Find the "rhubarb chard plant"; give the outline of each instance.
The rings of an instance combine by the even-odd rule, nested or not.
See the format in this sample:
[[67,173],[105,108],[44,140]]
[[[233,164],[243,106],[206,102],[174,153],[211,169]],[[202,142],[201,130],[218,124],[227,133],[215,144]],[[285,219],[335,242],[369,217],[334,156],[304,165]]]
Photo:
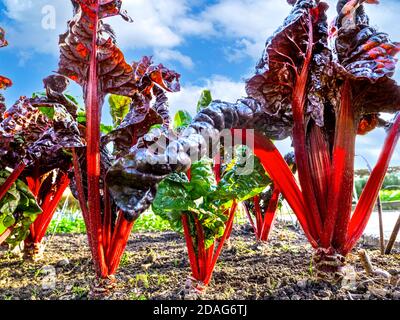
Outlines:
[[36,218],[32,220],[29,230],[21,240],[25,240],[24,250],[27,258],[39,258],[41,254],[41,243],[53,215],[69,183],[68,174],[72,164],[72,156],[68,150],[72,148],[82,146],[78,125],[67,109],[76,106],[71,102],[64,101],[65,97],[63,91],[67,83],[67,78],[60,76],[50,76],[44,80],[47,94],[40,96],[35,95],[31,98],[22,97],[10,108],[3,113],[3,118],[0,124],[0,149],[1,165],[4,170],[13,169],[1,185],[0,190],[1,198],[9,192],[15,183],[22,183],[26,184],[40,209],[41,214]]
[[[236,210],[239,203],[247,200],[263,192],[271,182],[259,160],[244,146],[224,145],[230,152],[234,149],[234,157],[223,158],[218,156],[213,159],[205,157],[198,161],[193,163],[188,171],[184,173],[174,173],[170,175],[159,184],[152,208],[154,213],[169,222],[173,230],[184,234],[192,273],[187,282],[188,293],[202,293],[210,283],[217,262],[226,241],[231,235]],[[178,134],[189,126],[193,119],[187,111],[181,110],[176,113],[172,126],[174,131]],[[212,101],[210,90],[203,90],[197,105],[197,112],[206,109]],[[246,165],[250,165],[250,170],[246,169]],[[223,152],[227,155],[232,153]]]
[[[145,57],[141,60],[132,64],[126,62],[123,54],[117,46],[114,32],[109,25],[104,22],[107,18],[118,15],[128,22],[133,21],[121,8],[122,1],[73,0],[74,15],[68,24],[68,31],[60,37],[60,59],[58,72],[82,86],[85,106],[84,119],[81,125],[82,138],[85,142],[84,147],[73,148],[73,174],[71,178],[71,188],[73,193],[79,200],[88,233],[88,238],[96,271],[99,281],[94,289],[101,291],[109,289],[115,281],[114,276],[119,264],[134,223],[142,211],[140,208],[145,206],[154,199],[155,189],[142,193],[123,184],[123,171],[117,166],[111,168],[112,164],[126,155],[154,125],[168,126],[170,120],[166,92],[174,92],[179,90],[179,75],[161,65],[154,65],[151,58]],[[115,126],[106,127],[101,124],[101,114],[104,101],[108,94],[116,95],[110,98]],[[141,202],[134,208],[131,204],[140,198]]]
[[[53,215],[68,184],[67,172],[72,164],[72,157],[67,153],[68,148],[82,145],[78,127],[70,113],[75,107],[74,103],[68,99],[63,93],[67,85],[67,78],[60,76],[50,76],[44,80],[46,93],[39,96],[35,95],[31,98],[21,97],[11,108],[7,109],[3,98],[1,98],[0,129],[0,165],[2,180],[0,186],[0,200],[2,204],[2,211],[1,242],[6,241],[14,246],[25,240],[24,250],[27,258],[37,258],[41,252],[40,247],[47,228]],[[2,77],[2,88],[11,85],[11,81]],[[3,47],[7,43],[4,38],[4,32],[1,28],[1,43]]]
[[[330,273],[340,272],[346,256],[353,248],[364,231],[373,209],[390,161],[399,137],[400,120],[397,116],[388,129],[388,135],[377,164],[354,212],[352,210],[355,146],[357,134],[365,134],[375,128],[378,123],[377,119],[382,112],[394,113],[400,109],[400,88],[392,78],[397,60],[394,58],[400,49],[400,44],[390,40],[387,34],[378,31],[371,26],[363,6],[364,2],[372,3],[374,1],[339,1],[337,7],[338,15],[333,24],[328,26],[326,15],[327,5],[321,1],[301,1],[296,2],[291,14],[280,29],[267,42],[264,55],[257,67],[257,74],[247,82],[247,93],[261,102],[267,113],[291,113],[290,121],[301,190],[294,183],[293,179],[286,181],[294,185],[290,188],[285,187],[285,183],[278,178],[275,183],[280,184],[286,199],[291,203],[311,243],[316,249],[314,260],[317,270]],[[277,95],[283,98],[279,101],[275,99]],[[266,153],[264,163],[269,160]],[[261,154],[270,152],[264,149]]]
[[[212,279],[212,275],[219,257],[226,241],[231,234],[236,210],[238,203],[250,199],[263,191],[270,181],[263,167],[257,158],[242,146],[237,146],[236,155],[230,162],[225,165],[218,183],[213,161],[206,157],[197,162],[193,163],[188,173],[173,173],[160,183],[156,196],[152,205],[153,212],[169,222],[174,230],[184,234],[192,273],[189,279],[190,288],[199,293],[203,292]],[[251,175],[246,172],[246,166],[249,162],[255,165]]]

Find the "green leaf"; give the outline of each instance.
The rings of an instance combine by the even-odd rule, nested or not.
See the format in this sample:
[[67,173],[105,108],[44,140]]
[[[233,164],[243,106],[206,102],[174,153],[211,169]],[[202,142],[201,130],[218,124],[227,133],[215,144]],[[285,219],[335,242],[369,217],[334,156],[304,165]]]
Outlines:
[[[13,231],[7,241],[10,245],[14,246],[26,238],[29,233],[30,225],[35,221],[37,217],[42,211],[28,187],[23,181],[17,180],[10,188],[0,202],[0,233],[4,232],[8,227],[13,227]],[[0,184],[4,183],[4,182],[11,173],[7,171],[0,171]]]
[[35,92],[32,94],[32,97],[33,99],[37,98],[46,97],[46,93],[44,92]]
[[85,110],[80,109],[79,111],[78,109],[77,116],[77,121],[79,124],[86,125],[86,114]]
[[185,174],[175,174],[177,173],[171,175],[160,183],[157,192],[155,199],[153,203],[152,208],[155,214],[162,216],[165,212],[180,212],[187,211],[190,207],[194,207],[195,204],[188,190],[188,186],[189,182]]
[[190,190],[189,189],[192,199],[198,199],[202,197],[205,197],[216,189],[216,185],[217,185],[215,177],[213,170],[213,163],[211,159],[207,158],[203,158],[203,159],[199,161],[192,164],[191,171],[191,178],[189,186]]
[[181,110],[175,114],[173,125],[173,128],[176,130],[189,126],[192,121],[192,117],[189,112]]
[[211,103],[212,101],[212,96],[210,90],[204,90],[201,94],[200,98],[197,105],[197,112],[199,112],[203,109],[207,108]]
[[162,127],[162,124],[156,124],[152,126],[151,126],[149,130],[149,132],[154,129],[162,129],[163,125]]
[[14,225],[15,223],[15,218],[13,216],[9,215],[5,217],[2,222],[5,228],[6,229]]
[[114,130],[114,129],[113,125],[109,125],[101,124],[100,126],[100,130],[102,134],[108,134],[112,131]]
[[113,95],[113,94],[109,96],[109,100],[110,112],[113,122],[113,124],[115,128],[119,126],[128,113],[130,109],[130,106],[132,102],[132,99],[128,97],[117,95]]
[[55,119],[54,118],[55,113],[54,108],[50,107],[40,107],[38,108],[40,112],[44,114],[45,116],[51,120]]
[[[225,212],[214,206],[207,206],[203,203],[196,208],[193,208],[190,210],[192,214],[196,214],[202,227],[204,231],[205,241],[205,246],[207,250],[211,245],[215,243],[216,239],[220,238],[224,234],[225,230],[225,223],[228,217],[223,213]],[[197,236],[195,228],[191,228],[191,233],[192,237],[196,238]]]
[[214,201],[219,206],[228,207],[233,200],[240,202],[247,200],[263,192],[272,182],[268,176],[258,158],[245,147],[238,147],[236,154],[235,159],[229,164],[220,181],[215,192],[211,195],[211,199],[208,201]]
[[[38,108],[40,112],[44,114],[46,116],[51,120],[54,118],[54,114],[55,114],[54,108],[50,107],[43,106]],[[32,94],[32,98],[40,98],[47,97],[47,96],[45,92],[35,92]]]
[[67,98],[73,102],[74,104],[79,105],[78,101],[76,97],[69,94],[64,94]]

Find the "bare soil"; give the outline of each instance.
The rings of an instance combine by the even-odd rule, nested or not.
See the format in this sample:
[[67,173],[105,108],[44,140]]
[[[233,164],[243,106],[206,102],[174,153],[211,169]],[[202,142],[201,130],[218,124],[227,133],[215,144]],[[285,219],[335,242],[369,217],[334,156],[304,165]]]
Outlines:
[[[266,244],[257,243],[250,229],[246,226],[236,228],[217,265],[212,282],[200,299],[237,300],[250,300],[254,299],[269,300],[344,300],[375,300],[379,299],[400,300],[400,271],[400,252],[398,247],[392,256],[381,256],[375,247],[362,243],[348,258],[348,263],[356,269],[356,275],[347,282],[342,282],[335,285],[315,279],[311,257],[312,251],[302,233],[291,225],[280,223],[272,234],[270,241]],[[85,235],[56,235],[47,245],[44,259],[35,263],[24,262],[18,253],[0,252],[0,300],[75,300],[88,299],[91,284],[95,278]],[[175,233],[148,233],[132,234],[117,276],[117,287],[107,299],[130,300],[177,300],[183,298],[184,287],[189,271],[188,259],[183,238]],[[374,266],[388,271],[392,276],[391,284],[385,279],[367,277],[357,254],[357,249],[367,249]]]

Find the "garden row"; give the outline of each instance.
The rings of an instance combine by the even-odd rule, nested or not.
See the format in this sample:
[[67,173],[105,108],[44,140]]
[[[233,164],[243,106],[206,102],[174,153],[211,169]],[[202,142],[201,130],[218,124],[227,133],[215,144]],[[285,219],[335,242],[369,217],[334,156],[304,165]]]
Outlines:
[[[130,18],[121,8],[121,1],[73,0],[74,14],[66,33],[60,36],[60,56],[58,73],[44,79],[45,92],[22,98],[7,110],[1,97],[0,104],[0,205],[0,241],[15,245],[24,240],[26,258],[40,254],[40,243],[65,190],[69,187],[79,202],[87,231],[89,244],[98,280],[94,289],[102,292],[114,286],[116,273],[133,226],[138,217],[151,206],[154,212],[168,220],[174,230],[184,233],[192,274],[192,287],[199,292],[207,286],[225,242],[230,237],[236,208],[243,201],[259,240],[266,241],[281,198],[285,199],[295,213],[307,238],[314,249],[314,265],[320,276],[334,278],[341,277],[348,255],[362,235],[374,208],[390,162],[399,138],[400,117],[396,116],[391,123],[383,121],[379,113],[394,113],[400,110],[400,88],[393,79],[400,45],[371,26],[363,8],[364,1],[338,1],[338,16],[328,28],[325,3],[318,0],[288,1],[294,6],[285,22],[267,42],[263,56],[256,68],[256,74],[245,83],[248,96],[233,103],[213,101],[209,92],[204,91],[198,106],[198,113],[193,119],[183,110],[172,120],[169,115],[167,93],[179,92],[179,74],[153,62],[148,57],[129,65],[116,44],[115,34],[104,21],[117,14],[130,23]],[[356,136],[366,134],[379,126],[386,126],[387,134],[381,153],[355,209],[352,214]],[[81,109],[75,99],[65,93],[70,79],[82,86],[85,109]],[[288,138],[293,140],[294,155],[282,156],[271,141]],[[108,94],[114,124],[110,126],[101,125],[102,106]],[[0,77],[0,89],[12,85],[9,79]],[[0,46],[7,46],[4,31],[0,28]],[[294,177],[297,170],[299,182]]]

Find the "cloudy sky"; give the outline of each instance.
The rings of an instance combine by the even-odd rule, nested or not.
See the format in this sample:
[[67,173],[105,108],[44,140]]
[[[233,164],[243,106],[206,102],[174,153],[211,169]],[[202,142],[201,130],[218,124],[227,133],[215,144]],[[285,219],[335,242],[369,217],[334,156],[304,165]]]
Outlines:
[[[197,99],[204,88],[211,89],[214,98],[232,102],[244,95],[244,80],[252,75],[256,61],[260,58],[266,38],[280,25],[290,9],[285,0],[124,0],[124,6],[135,22],[129,25],[119,17],[109,19],[116,32],[119,44],[126,56],[126,61],[134,61],[145,55],[152,55],[156,62],[160,62],[182,73],[182,91],[170,97],[172,113],[182,108],[194,112]],[[14,86],[5,92],[7,103],[12,103],[21,95],[28,95],[43,88],[41,80],[57,68],[58,56],[58,35],[65,31],[67,21],[71,18],[72,8],[69,0],[0,0],[0,26],[7,30],[7,36],[10,46],[0,51],[0,74],[10,77],[14,82]],[[400,29],[398,23],[400,8],[400,0],[382,0],[380,6],[368,6],[372,24],[376,25],[391,35],[392,39],[400,40]],[[358,140],[357,153],[367,157],[373,164],[376,160],[384,138],[384,131],[376,130],[371,134]],[[71,85],[71,93],[77,96],[81,95],[80,87]],[[331,20],[335,13],[335,1],[329,0],[331,7],[329,13]],[[280,142],[279,147],[286,152],[290,146],[290,141]],[[400,165],[399,147],[393,160],[393,164]],[[54,25],[46,18],[54,12],[56,19]],[[110,122],[106,109],[104,115],[104,122]],[[361,160],[357,160],[357,167],[365,167]],[[395,76],[400,81],[400,72]]]

